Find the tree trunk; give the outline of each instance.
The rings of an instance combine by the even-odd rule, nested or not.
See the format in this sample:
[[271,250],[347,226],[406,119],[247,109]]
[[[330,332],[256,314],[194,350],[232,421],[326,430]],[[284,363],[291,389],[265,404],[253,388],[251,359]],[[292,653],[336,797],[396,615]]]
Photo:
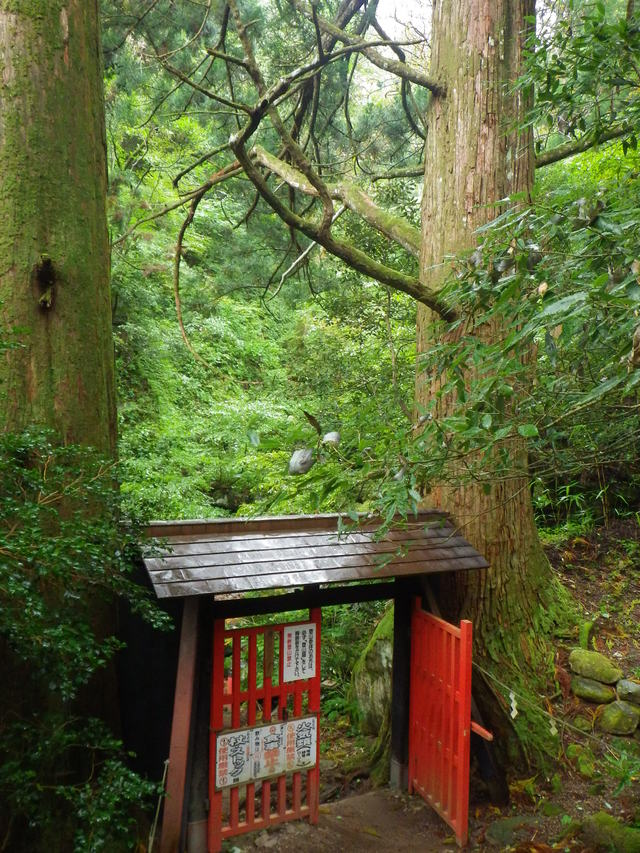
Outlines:
[[0,164],[0,325],[4,331],[18,331],[19,346],[0,355],[0,430],[17,431],[33,423],[54,428],[64,442],[90,445],[110,455],[115,451],[116,428],[109,278],[109,246],[106,219],[106,158],[98,0],[0,0]]
[[[514,193],[529,192],[533,179],[533,153],[531,132],[512,129],[527,107],[522,95],[508,91],[520,71],[528,16],[534,15],[534,0],[437,0],[434,5],[432,56],[432,73],[446,88],[446,96],[435,98],[430,110],[426,146],[426,169],[422,209],[423,228],[421,262],[424,282],[437,289],[452,270],[445,258],[475,246],[475,230],[500,212],[494,203]],[[477,651],[495,656],[513,652],[514,635],[531,626],[550,580],[550,571],[536,534],[528,480],[522,474],[493,483],[488,495],[478,483],[438,486],[430,496],[430,503],[450,511],[466,537],[490,561],[491,569],[467,574],[457,580],[453,613],[473,619]],[[418,359],[441,334],[441,325],[428,309],[418,305]],[[470,321],[455,334],[476,334],[486,341],[498,341],[503,331],[499,318],[475,329]],[[421,372],[418,362],[416,402],[425,406],[437,389],[437,380]],[[526,470],[526,448],[520,438],[509,443],[514,469]],[[438,405],[437,416],[449,414],[456,403],[444,397]]]

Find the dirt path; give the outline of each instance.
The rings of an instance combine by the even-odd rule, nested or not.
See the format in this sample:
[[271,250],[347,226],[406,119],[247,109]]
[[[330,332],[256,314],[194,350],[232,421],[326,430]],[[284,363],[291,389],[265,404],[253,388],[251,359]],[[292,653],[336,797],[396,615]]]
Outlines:
[[284,853],[363,853],[367,851],[393,851],[397,853],[414,853],[418,851],[452,851],[457,849],[450,829],[418,798],[396,793],[386,787],[320,806],[319,824],[311,827],[306,821],[299,821],[236,840],[225,849],[245,851],[265,848]]

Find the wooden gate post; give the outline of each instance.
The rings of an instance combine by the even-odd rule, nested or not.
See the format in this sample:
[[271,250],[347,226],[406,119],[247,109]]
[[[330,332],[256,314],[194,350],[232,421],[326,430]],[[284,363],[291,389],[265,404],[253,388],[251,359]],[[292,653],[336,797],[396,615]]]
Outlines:
[[396,594],[394,598],[394,625],[392,675],[390,786],[404,791],[408,784],[408,751],[409,729],[410,679],[411,627],[411,598],[405,585],[396,581]]
[[184,795],[186,783],[194,685],[197,653],[198,618],[199,600],[193,597],[184,599],[177,674],[171,734],[169,760],[160,847],[160,853],[178,853],[182,835],[184,811]]

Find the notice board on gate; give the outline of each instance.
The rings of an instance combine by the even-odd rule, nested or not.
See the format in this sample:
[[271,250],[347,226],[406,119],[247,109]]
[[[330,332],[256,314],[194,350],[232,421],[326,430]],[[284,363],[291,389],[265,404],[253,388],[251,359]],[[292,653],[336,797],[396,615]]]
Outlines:
[[216,748],[215,783],[218,789],[256,781],[289,772],[308,770],[316,766],[317,758],[317,738],[318,728],[316,715],[275,722],[243,729],[222,732],[216,736]]
[[315,677],[316,645],[316,623],[286,625],[283,632],[284,646],[283,671],[283,682],[288,683],[299,680],[304,680]]

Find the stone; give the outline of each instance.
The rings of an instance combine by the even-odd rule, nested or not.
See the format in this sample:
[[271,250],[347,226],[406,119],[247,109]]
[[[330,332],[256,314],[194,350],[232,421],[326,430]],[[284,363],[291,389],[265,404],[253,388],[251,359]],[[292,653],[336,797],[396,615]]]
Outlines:
[[591,732],[592,728],[592,723],[588,718],[583,715],[576,715],[572,721],[573,725],[582,732]]
[[486,841],[493,846],[503,850],[517,844],[529,841],[539,829],[540,822],[539,818],[529,815],[520,815],[499,819],[490,824],[485,835]]
[[612,701],[617,697],[614,688],[595,680],[577,675],[571,679],[571,689],[574,694],[581,699],[599,704],[604,704]]
[[578,648],[572,650],[569,659],[569,664],[573,672],[581,676],[606,684],[613,684],[622,678],[623,674],[621,670],[617,667],[603,655],[597,652]]
[[307,448],[303,448],[294,451],[290,457],[288,470],[291,475],[303,474],[308,472],[314,464],[313,451]]
[[618,853],[640,853],[640,829],[624,826],[611,815],[604,812],[599,812],[586,818],[583,823],[581,835],[587,844],[598,849],[614,850]]
[[629,679],[621,679],[616,686],[618,699],[627,701],[636,705],[640,705],[640,683]]
[[630,703],[621,700],[617,700],[610,704],[603,706],[602,712],[598,718],[598,725],[599,729],[607,733],[613,734],[626,735],[633,734],[640,722],[640,709]]
[[375,629],[371,639],[354,666],[352,678],[352,689],[361,712],[361,728],[365,734],[378,735],[383,727],[391,705],[391,676],[393,652],[393,608],[389,608],[382,617]]
[[339,445],[341,437],[340,433],[336,431],[332,431],[325,434],[322,439],[322,444],[326,445],[330,445],[336,447]]

